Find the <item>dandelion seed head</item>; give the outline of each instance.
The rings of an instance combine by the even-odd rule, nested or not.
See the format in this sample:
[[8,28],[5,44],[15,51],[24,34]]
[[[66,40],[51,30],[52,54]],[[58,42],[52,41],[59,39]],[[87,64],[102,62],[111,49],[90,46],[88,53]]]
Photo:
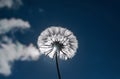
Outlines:
[[56,54],[57,52],[57,54],[60,59],[66,60],[73,57],[75,54],[77,50],[78,46],[78,42],[76,38],[73,33],[69,30],[65,28],[52,26],[48,28],[43,31],[38,38],[38,42],[37,42],[39,49],[41,53],[46,55],[50,57],[50,58],[54,58],[54,57]]

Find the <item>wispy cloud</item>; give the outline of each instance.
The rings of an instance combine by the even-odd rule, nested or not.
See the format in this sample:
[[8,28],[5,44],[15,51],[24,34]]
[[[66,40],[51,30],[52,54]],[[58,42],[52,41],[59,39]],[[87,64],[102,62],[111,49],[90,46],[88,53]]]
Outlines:
[[44,9],[40,8],[39,7],[38,12],[40,12],[41,13],[45,11]]
[[18,7],[23,4],[21,0],[0,0],[0,8],[5,8],[3,7],[10,8],[14,8]]
[[0,20],[0,34],[3,34],[10,31],[11,30],[15,28],[22,29],[30,28],[30,25],[28,21],[24,21],[21,19],[17,19],[13,18],[11,19],[4,19]]
[[12,38],[8,38],[5,34],[6,33],[11,30],[12,30],[16,27],[21,28],[19,29],[23,29],[30,28],[30,26],[29,22],[21,20],[22,19],[18,19],[12,18],[14,19],[4,19],[0,20],[0,34],[3,34],[4,32],[4,37],[3,35],[0,41],[0,74],[2,74],[6,76],[10,75],[11,73],[12,62],[13,64],[15,60],[19,60],[23,61],[28,60],[37,60],[39,58],[40,54],[37,48],[31,43],[29,44],[31,45],[26,46],[28,45],[23,44],[18,41],[17,40],[13,42]]

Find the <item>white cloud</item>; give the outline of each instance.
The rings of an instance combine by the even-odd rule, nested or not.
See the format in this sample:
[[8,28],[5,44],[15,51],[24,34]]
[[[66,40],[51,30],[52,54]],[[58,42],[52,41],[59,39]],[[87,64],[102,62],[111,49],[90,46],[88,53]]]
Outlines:
[[20,0],[0,0],[0,8],[5,8],[3,7],[11,8],[20,7],[18,6],[22,5],[22,1]]
[[11,30],[15,28],[26,29],[26,28],[30,28],[30,26],[29,22],[21,20],[22,19],[17,19],[14,18],[10,19],[4,19],[0,20],[0,34],[3,34],[10,31]]
[[18,42],[15,43],[14,44],[10,38],[5,37],[4,36],[3,41],[7,43],[1,43],[0,46],[1,44],[0,53],[0,73],[5,75],[6,76],[7,76],[11,74],[11,69],[12,63],[16,60],[23,60],[21,61],[28,60],[37,60],[38,59],[40,54],[37,48],[32,44],[31,44],[28,46],[22,44]]
[[13,42],[12,38],[8,38],[5,34],[6,33],[10,31],[11,30],[12,30],[17,27],[17,28],[21,29],[25,29],[30,27],[30,24],[26,21],[24,21],[20,19],[14,19],[15,18],[8,20],[9,19],[4,19],[0,20],[0,34],[3,34],[4,33],[4,36],[1,37],[0,42],[0,74],[2,74],[6,76],[9,76],[11,73],[12,63],[13,65],[14,61],[19,60],[23,61],[28,60],[37,60],[41,54],[40,55],[39,51],[32,43],[29,45],[28,46],[24,44],[22,44],[18,41],[17,40]]

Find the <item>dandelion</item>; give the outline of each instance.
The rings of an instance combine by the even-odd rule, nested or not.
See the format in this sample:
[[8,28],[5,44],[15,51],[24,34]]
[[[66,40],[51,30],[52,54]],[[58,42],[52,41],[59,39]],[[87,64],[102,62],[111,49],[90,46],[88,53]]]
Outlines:
[[51,58],[55,58],[56,62],[56,65],[59,79],[61,79],[60,70],[59,72],[58,58],[65,60],[72,58],[75,54],[78,47],[78,42],[76,38],[73,33],[69,30],[65,28],[52,26],[53,27],[50,27],[46,29],[42,32],[38,38],[38,42],[37,42],[39,49],[42,54],[46,54],[45,55],[50,57]]

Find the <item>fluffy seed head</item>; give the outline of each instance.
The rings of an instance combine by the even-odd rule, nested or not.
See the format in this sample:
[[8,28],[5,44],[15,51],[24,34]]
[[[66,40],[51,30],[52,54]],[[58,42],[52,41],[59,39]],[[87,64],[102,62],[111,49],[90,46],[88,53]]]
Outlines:
[[58,57],[61,59],[68,60],[66,59],[72,58],[75,54],[78,47],[78,42],[76,38],[73,33],[69,30],[65,28],[52,26],[53,27],[50,27],[46,29],[42,32],[38,38],[38,42],[37,42],[39,49],[41,53],[46,55],[50,57],[50,58],[54,58],[57,52]]

